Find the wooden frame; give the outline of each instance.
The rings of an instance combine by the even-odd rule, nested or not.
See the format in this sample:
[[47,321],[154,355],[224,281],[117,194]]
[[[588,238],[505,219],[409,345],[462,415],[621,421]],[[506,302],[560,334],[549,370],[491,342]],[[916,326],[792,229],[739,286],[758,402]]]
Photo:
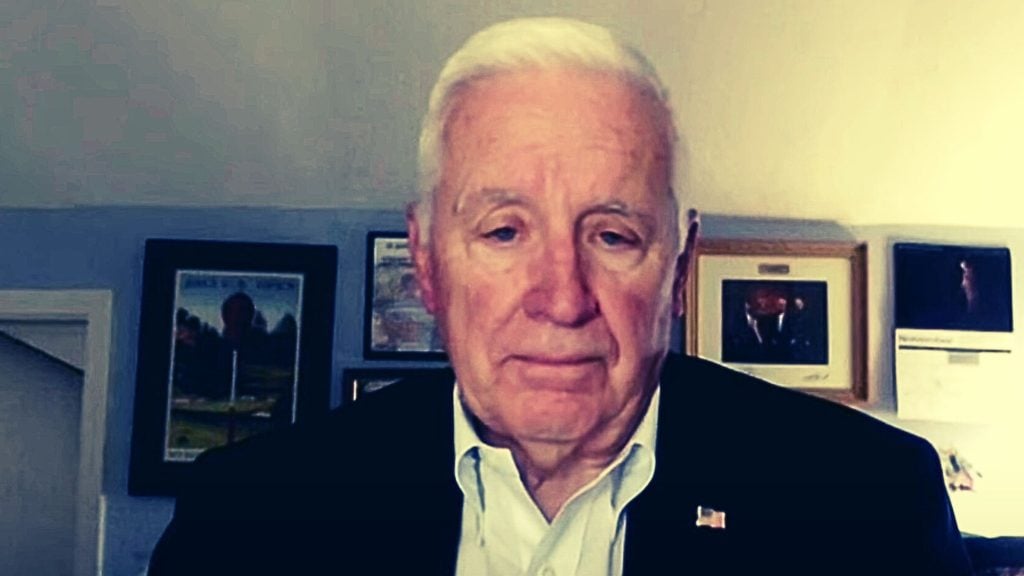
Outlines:
[[174,495],[196,456],[204,450],[289,425],[298,419],[328,412],[337,267],[337,247],[325,246],[150,239],[146,243],[129,490],[131,495]]
[[342,383],[342,398],[345,403],[358,400],[368,394],[378,391],[383,388],[402,379],[414,376],[423,370],[416,368],[352,368],[343,370]]
[[850,403],[867,400],[866,363],[866,245],[847,242],[826,242],[710,239],[700,241],[687,287],[686,352],[717,360],[786,387],[798,389],[841,402]]
[[445,360],[446,356],[435,321],[422,304],[405,232],[369,232],[367,238],[366,273],[364,319],[364,358],[371,359],[414,360]]

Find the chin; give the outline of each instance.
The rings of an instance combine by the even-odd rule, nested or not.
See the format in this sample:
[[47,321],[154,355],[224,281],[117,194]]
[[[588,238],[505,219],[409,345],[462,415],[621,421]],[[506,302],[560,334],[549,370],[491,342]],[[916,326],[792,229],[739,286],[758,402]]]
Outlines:
[[563,402],[549,404],[526,404],[518,415],[514,415],[510,422],[513,434],[517,439],[524,440],[556,442],[572,442],[583,438],[594,426],[598,418],[593,406]]
[[551,425],[550,423],[546,426],[525,426],[516,431],[514,438],[518,441],[540,442],[552,444],[569,444],[577,442],[585,436],[585,432],[570,424],[565,426]]

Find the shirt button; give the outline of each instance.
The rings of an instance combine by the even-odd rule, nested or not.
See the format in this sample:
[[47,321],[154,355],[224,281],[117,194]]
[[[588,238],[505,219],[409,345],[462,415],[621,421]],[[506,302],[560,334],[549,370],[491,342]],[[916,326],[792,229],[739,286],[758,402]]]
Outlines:
[[546,566],[541,569],[539,576],[555,576],[555,571],[552,567],[548,566]]

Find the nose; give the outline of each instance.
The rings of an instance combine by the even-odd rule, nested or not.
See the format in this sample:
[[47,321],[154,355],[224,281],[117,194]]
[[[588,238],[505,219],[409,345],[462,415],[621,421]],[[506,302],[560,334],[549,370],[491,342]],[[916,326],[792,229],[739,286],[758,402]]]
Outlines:
[[572,327],[584,325],[599,314],[598,302],[591,288],[587,266],[573,242],[559,247],[549,246],[537,260],[532,263],[530,274],[531,285],[524,300],[524,308],[528,317],[546,321],[563,326]]

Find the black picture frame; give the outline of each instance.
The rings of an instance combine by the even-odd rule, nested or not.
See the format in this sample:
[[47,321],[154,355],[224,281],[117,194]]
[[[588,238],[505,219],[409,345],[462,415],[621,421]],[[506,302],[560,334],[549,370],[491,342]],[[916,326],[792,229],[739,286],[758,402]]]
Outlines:
[[435,321],[420,301],[413,265],[408,250],[406,233],[391,231],[372,231],[367,234],[364,318],[364,358],[388,360],[443,361],[447,359]]
[[342,402],[347,403],[356,401],[368,394],[379,390],[402,379],[409,378],[421,373],[423,369],[417,368],[348,368],[343,371],[342,382]]
[[325,413],[329,411],[337,265],[336,246],[162,239],[148,239],[145,249],[129,484],[129,495],[175,495],[185,480],[195,457],[204,450]]

